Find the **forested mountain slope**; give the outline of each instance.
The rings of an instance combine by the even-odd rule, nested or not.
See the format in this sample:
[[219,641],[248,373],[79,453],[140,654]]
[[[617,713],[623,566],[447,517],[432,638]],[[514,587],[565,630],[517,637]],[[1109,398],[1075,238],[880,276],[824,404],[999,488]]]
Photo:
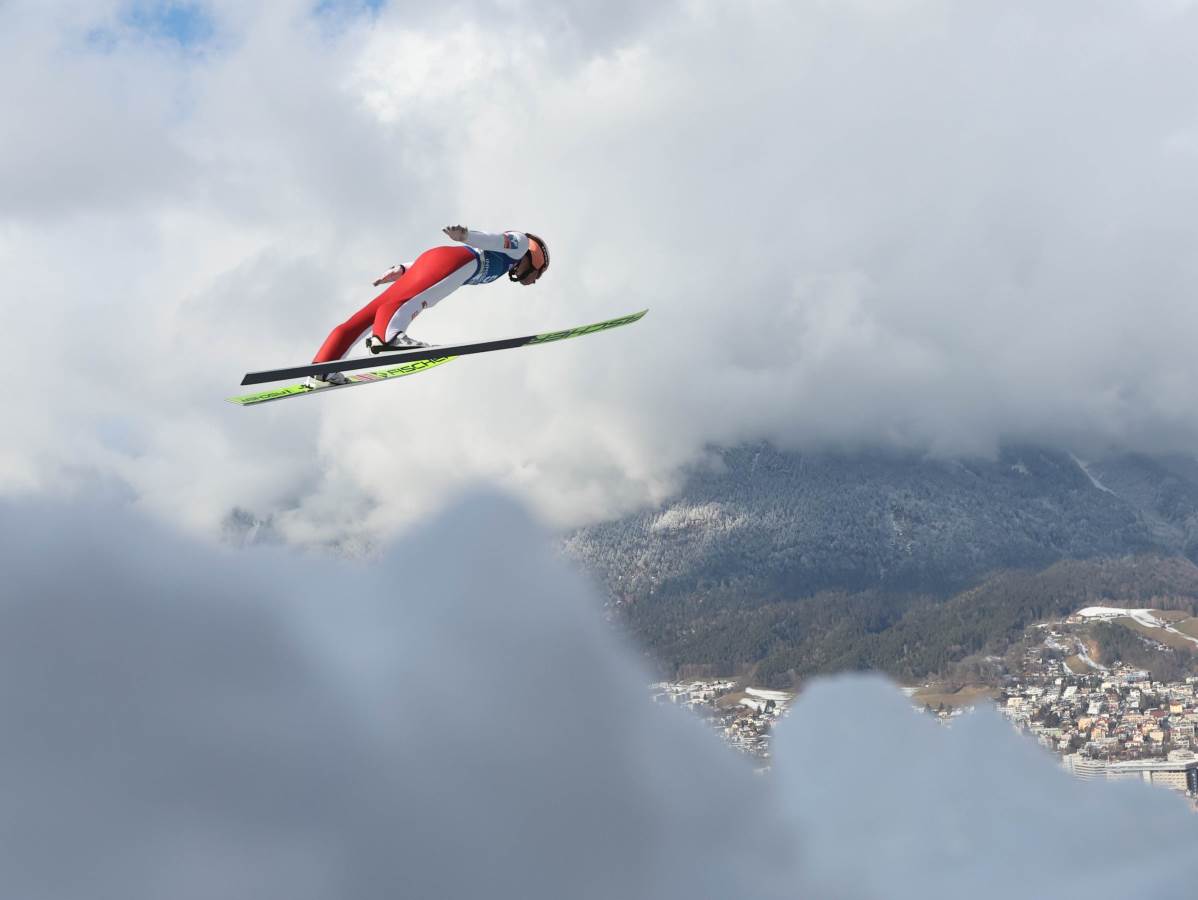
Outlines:
[[[601,579],[621,617],[669,669],[696,664],[722,669],[756,664],[775,681],[784,673],[871,667],[909,676],[922,674],[1014,635],[1041,608],[1057,609],[1093,593],[1114,576],[1120,586],[1112,601],[1160,581],[1163,590],[1189,592],[1190,562],[1168,568],[1168,558],[1198,547],[1198,465],[1190,478],[1184,461],[1123,457],[1083,465],[1069,454],[1033,447],[1007,447],[991,461],[946,461],[879,453],[852,455],[787,453],[763,445],[723,451],[715,468],[694,471],[681,494],[663,508],[580,530],[568,538],[565,550]],[[1139,555],[1115,576],[1100,564],[1071,571],[1068,591],[1060,587],[1061,574],[1034,576],[1062,561],[1114,559]],[[957,624],[972,618],[975,624],[954,637]],[[971,599],[970,588],[988,588]]]

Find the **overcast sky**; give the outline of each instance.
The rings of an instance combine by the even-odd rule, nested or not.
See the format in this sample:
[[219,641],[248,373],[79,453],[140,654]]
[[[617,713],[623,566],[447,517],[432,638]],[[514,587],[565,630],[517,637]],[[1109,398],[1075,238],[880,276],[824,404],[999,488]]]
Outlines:
[[1074,780],[1048,754],[987,711],[944,728],[879,679],[850,678],[811,684],[775,735],[772,773],[762,777],[695,716],[649,702],[651,677],[602,618],[598,599],[552,550],[553,543],[512,502],[473,495],[364,564],[260,546],[235,551],[181,536],[111,502],[0,501],[0,567],[6,580],[0,610],[0,882],[6,895],[26,899],[308,900],[425,897],[506,900],[695,900],[701,898],[864,900],[1043,897],[1193,897],[1198,820],[1181,797],[1159,787]]
[[[647,702],[648,673],[600,617],[600,602],[554,555],[545,532],[660,501],[708,446],[768,438],[786,446],[883,444],[939,453],[989,453],[1003,436],[1053,441],[1087,453],[1107,447],[1192,448],[1197,429],[1194,205],[1198,192],[1198,14],[1188,2],[848,0],[844,2],[392,2],[0,0],[0,350],[6,387],[0,455],[0,798],[0,871],[6,892],[23,898],[592,897],[916,897],[1191,895],[1195,819],[1175,796],[1133,785],[1080,784],[989,715],[944,731],[879,682],[814,685],[777,735],[774,775],[766,782],[695,720]],[[458,222],[485,230],[528,229],[547,237],[554,267],[538,285],[467,287],[418,321],[415,336],[442,342],[548,330],[650,307],[639,325],[584,340],[460,361],[401,382],[247,410],[224,403],[245,371],[307,361],[332,325],[373,297],[372,279],[441,240],[440,227]],[[351,564],[281,546],[222,549],[211,542],[234,507],[268,519],[286,542],[374,546],[377,558]],[[487,494],[448,500],[478,481],[517,495],[529,512]]]
[[[153,514],[211,534],[235,505],[267,518],[292,542],[382,535],[435,509],[459,486],[482,479],[521,494],[548,521],[564,527],[660,501],[707,446],[766,438],[788,445],[881,443],[940,453],[989,453],[1002,437],[1051,441],[1087,454],[1108,447],[1191,449],[1196,435],[1198,124],[1198,10],[1179,0],[954,3],[924,0],[607,3],[462,0],[445,4],[211,0],[192,4],[8,0],[0,11],[0,227],[7,434],[0,444],[0,492],[61,491],[98,476],[119,484]],[[373,297],[372,278],[442,240],[440,226],[459,222],[482,229],[529,228],[549,240],[554,268],[538,285],[467,287],[417,322],[415,336],[441,342],[560,328],[650,307],[641,324],[586,340],[464,361],[400,382],[247,410],[224,403],[245,371],[307,361],[332,325]]]

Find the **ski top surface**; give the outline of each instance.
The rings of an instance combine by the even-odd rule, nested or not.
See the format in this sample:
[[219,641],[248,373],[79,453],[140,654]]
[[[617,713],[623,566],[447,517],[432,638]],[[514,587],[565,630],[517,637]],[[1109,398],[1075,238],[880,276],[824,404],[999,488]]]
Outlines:
[[448,356],[440,358],[419,360],[356,375],[349,376],[350,383],[342,385],[331,384],[313,387],[303,383],[285,385],[262,392],[227,398],[228,402],[243,406],[249,406],[279,400],[385,381],[425,371],[452,361],[455,357]]
[[636,322],[647,313],[648,309],[600,322],[559,331],[513,338],[452,345],[443,345],[405,351],[390,351],[370,356],[301,365],[287,368],[247,373],[240,382],[244,386],[325,373],[370,368],[393,362],[397,366],[413,362],[440,360],[466,355],[547,343],[592,334]]

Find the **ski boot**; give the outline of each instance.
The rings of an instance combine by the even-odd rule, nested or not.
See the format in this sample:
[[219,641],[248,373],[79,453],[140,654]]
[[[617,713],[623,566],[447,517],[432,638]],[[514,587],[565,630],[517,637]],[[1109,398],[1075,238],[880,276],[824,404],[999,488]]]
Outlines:
[[383,341],[373,335],[366,339],[366,344],[371,353],[411,350],[426,348],[432,345],[412,338],[401,330],[388,341]]
[[337,386],[346,385],[351,383],[350,379],[344,373],[335,371],[309,376],[304,385],[310,389],[325,388],[331,386]]

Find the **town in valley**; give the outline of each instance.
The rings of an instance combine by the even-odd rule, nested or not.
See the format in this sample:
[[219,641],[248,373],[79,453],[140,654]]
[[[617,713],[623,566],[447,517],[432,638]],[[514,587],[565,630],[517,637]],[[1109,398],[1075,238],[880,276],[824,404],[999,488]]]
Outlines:
[[[990,685],[949,686],[933,683],[902,687],[917,710],[925,711],[951,726],[952,720],[984,703],[993,703],[1013,727],[1056,756],[1065,769],[1081,779],[1136,780],[1179,792],[1198,810],[1198,674],[1170,680],[1155,678],[1148,669],[1114,660],[1107,665],[1097,660],[1080,627],[1096,621],[1125,623],[1136,630],[1137,638],[1163,652],[1183,641],[1198,643],[1187,618],[1166,611],[1084,608],[1063,622],[1035,625],[1016,666]],[[650,687],[653,701],[683,706],[700,715],[738,751],[752,757],[763,771],[769,765],[771,732],[778,721],[787,715],[796,695],[792,692],[750,687],[738,679],[706,679],[658,682]]]

